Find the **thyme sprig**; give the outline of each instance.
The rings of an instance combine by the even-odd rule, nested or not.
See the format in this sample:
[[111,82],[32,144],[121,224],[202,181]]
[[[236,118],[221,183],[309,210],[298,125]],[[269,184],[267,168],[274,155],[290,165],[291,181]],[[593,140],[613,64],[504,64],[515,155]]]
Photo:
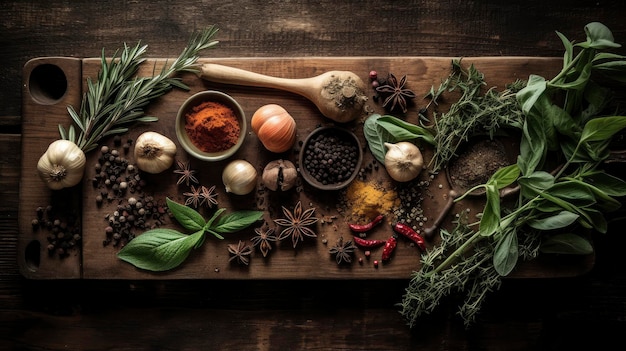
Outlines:
[[449,254],[458,250],[474,236],[475,232],[466,224],[466,219],[462,218],[457,221],[455,227],[450,231],[441,229],[441,244],[427,251],[421,258],[422,266],[420,270],[413,273],[400,306],[400,311],[407,321],[410,327],[413,327],[420,317],[433,312],[443,298],[453,293],[465,293],[465,298],[458,311],[466,325],[470,325],[475,319],[489,291],[498,289],[501,282],[501,276],[496,272],[492,263],[494,243],[485,239],[475,244],[473,253],[456,261],[455,265],[448,266],[442,269],[442,258]]
[[439,116],[435,115],[433,127],[436,131],[435,140],[435,153],[428,166],[435,172],[445,167],[450,160],[457,155],[457,151],[460,145],[468,140],[473,135],[484,133],[492,137],[495,131],[505,127],[521,128],[523,120],[523,115],[520,107],[516,100],[515,93],[524,87],[525,82],[518,80],[508,85],[506,89],[500,92],[492,88],[483,93],[486,84],[484,74],[471,65],[466,70],[462,67],[460,59],[454,59],[452,63],[451,73],[440,85],[436,92],[434,88],[425,96],[435,103],[443,93],[460,92],[460,98],[451,105],[449,110]]
[[110,59],[106,58],[104,49],[102,50],[101,61],[102,67],[95,82],[87,77],[87,91],[84,95],[78,112],[72,105],[68,106],[68,112],[74,123],[67,130],[59,124],[59,132],[62,139],[70,140],[80,147],[85,153],[97,147],[100,139],[106,136],[128,132],[128,126],[136,122],[156,122],[158,118],[144,115],[144,109],[150,102],[166,93],[174,87],[189,90],[179,77],[173,75],[183,72],[199,72],[196,63],[200,51],[213,47],[219,42],[212,39],[218,30],[215,26],[211,26],[201,32],[193,35],[177,59],[170,65],[165,64],[161,71],[151,77],[135,77],[140,66],[145,60],[144,55],[147,49],[147,45],[143,45],[139,42],[131,47],[125,44],[122,51],[117,50]]

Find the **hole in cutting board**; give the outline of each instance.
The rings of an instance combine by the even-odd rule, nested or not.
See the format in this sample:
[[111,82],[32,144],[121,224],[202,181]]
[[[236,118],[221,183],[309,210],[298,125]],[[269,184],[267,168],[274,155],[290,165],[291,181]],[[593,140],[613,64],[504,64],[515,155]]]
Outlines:
[[29,83],[29,91],[34,100],[42,104],[53,104],[59,101],[64,96],[67,91],[67,85],[68,85],[66,76],[62,69],[55,65],[51,64],[43,64],[34,68],[30,74]]
[[32,271],[36,271],[39,268],[41,256],[41,243],[37,240],[33,240],[26,246],[25,251],[25,263],[27,268]]

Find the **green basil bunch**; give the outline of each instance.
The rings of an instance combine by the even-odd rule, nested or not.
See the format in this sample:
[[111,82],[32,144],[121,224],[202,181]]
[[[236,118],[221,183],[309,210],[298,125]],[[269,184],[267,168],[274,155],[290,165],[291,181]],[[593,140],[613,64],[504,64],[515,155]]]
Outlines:
[[262,218],[264,212],[258,211],[239,211],[221,216],[225,209],[218,209],[210,219],[206,220],[196,211],[189,207],[175,202],[166,198],[168,207],[177,221],[186,229],[194,233],[188,235],[172,229],[164,228],[159,228],[147,231],[132,240],[118,252],[118,258],[134,265],[139,268],[152,271],[165,271],[175,268],[184,262],[192,250],[201,247],[204,242],[207,232],[219,239],[224,239],[223,234],[233,233],[244,229]]

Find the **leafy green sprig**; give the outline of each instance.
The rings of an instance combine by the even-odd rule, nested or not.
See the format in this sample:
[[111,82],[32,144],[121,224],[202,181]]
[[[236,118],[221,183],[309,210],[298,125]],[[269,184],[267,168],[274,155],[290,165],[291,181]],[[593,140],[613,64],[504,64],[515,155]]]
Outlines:
[[191,208],[167,199],[167,204],[175,219],[186,229],[192,232],[192,234],[185,234],[175,230],[166,228],[159,228],[147,231],[132,240],[117,253],[118,258],[139,268],[151,271],[166,271],[175,268],[184,262],[192,250],[201,247],[204,242],[207,232],[219,239],[224,239],[223,235],[245,229],[262,218],[264,212],[258,211],[239,211],[225,215],[221,215],[226,209],[219,209],[206,221],[199,213]]
[[122,52],[116,51],[111,58],[107,59],[103,49],[101,57],[101,67],[96,83],[87,78],[87,91],[84,95],[79,111],[75,110],[73,106],[68,106],[68,112],[74,123],[67,130],[59,124],[59,132],[62,139],[70,140],[80,147],[85,153],[97,147],[99,140],[105,136],[123,133],[127,132],[130,124],[137,122],[153,122],[159,118],[144,115],[144,109],[150,102],[166,93],[174,87],[186,90],[190,88],[184,84],[181,79],[172,75],[184,72],[199,72],[196,63],[200,51],[213,47],[219,42],[212,40],[218,30],[215,26],[211,26],[203,31],[192,36],[187,45],[176,60],[170,65],[165,65],[158,74],[148,77],[139,77],[135,76],[141,64],[145,61],[144,55],[148,46],[138,43],[131,48],[125,44]]
[[[467,263],[491,261],[487,270],[493,270],[499,276],[506,276],[514,269],[520,257],[533,258],[538,251],[565,254],[589,254],[593,250],[588,234],[593,231],[603,233],[607,232],[607,221],[603,214],[620,208],[619,197],[626,196],[626,181],[607,173],[601,166],[610,154],[609,146],[613,137],[626,127],[626,116],[601,115],[610,102],[611,91],[593,79],[593,73],[608,73],[620,83],[626,83],[626,57],[602,52],[600,50],[618,47],[610,31],[602,24],[595,22],[585,26],[588,41],[574,45],[559,34],[565,45],[564,65],[562,71],[550,81],[532,74],[526,86],[515,95],[524,115],[520,151],[517,163],[500,169],[484,184],[476,187],[486,189],[486,203],[481,215],[478,229],[461,235],[463,242],[454,245],[454,249],[433,251],[439,257],[426,259],[423,269],[415,275],[405,293],[402,313],[413,326],[417,317],[432,310],[442,296],[471,287],[473,298],[467,300],[460,310],[461,316],[471,316],[470,311],[476,312],[484,295],[497,285],[482,285],[482,280],[473,280],[465,275],[476,276],[484,271],[466,271]],[[501,195],[503,190],[516,182],[518,186],[518,199],[512,208],[501,208]],[[455,201],[460,201],[476,188],[472,188]],[[574,47],[581,48],[580,52],[574,57]],[[481,247],[492,247],[485,252]],[[467,324],[473,318],[464,318]],[[437,262],[434,266],[426,262]]]

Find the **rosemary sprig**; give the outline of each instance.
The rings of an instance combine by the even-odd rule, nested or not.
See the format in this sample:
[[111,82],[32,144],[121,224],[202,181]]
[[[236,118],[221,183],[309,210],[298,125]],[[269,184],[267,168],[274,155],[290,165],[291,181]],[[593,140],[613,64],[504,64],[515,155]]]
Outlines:
[[484,74],[479,71],[472,65],[466,70],[461,66],[461,60],[453,60],[451,73],[447,79],[441,83],[436,92],[432,87],[426,97],[431,99],[431,103],[436,101],[444,92],[460,91],[460,99],[451,105],[449,111],[434,118],[435,140],[435,153],[428,167],[436,172],[444,168],[451,159],[456,156],[458,147],[472,136],[481,133],[487,133],[493,138],[492,132],[503,127],[521,128],[523,120],[523,115],[516,98],[515,93],[524,87],[525,82],[519,80],[509,85],[505,90],[498,92],[491,88],[483,94],[482,90],[485,86]]
[[77,144],[85,153],[96,148],[100,139],[109,135],[124,133],[128,131],[128,126],[136,122],[156,122],[158,118],[144,115],[144,109],[150,102],[166,93],[174,87],[189,90],[180,78],[172,76],[178,73],[185,72],[198,73],[197,62],[199,51],[213,47],[219,42],[212,39],[218,30],[215,26],[211,26],[201,32],[193,35],[184,49],[176,60],[170,65],[165,65],[158,74],[148,77],[135,77],[140,65],[145,61],[143,57],[148,46],[139,43],[132,47],[125,45],[121,53],[117,50],[109,60],[102,50],[101,61],[102,67],[95,82],[88,78],[87,82],[88,88],[84,95],[78,113],[73,106],[68,106],[68,111],[74,123],[66,131],[63,126],[59,125],[59,132],[62,139],[69,140]]

